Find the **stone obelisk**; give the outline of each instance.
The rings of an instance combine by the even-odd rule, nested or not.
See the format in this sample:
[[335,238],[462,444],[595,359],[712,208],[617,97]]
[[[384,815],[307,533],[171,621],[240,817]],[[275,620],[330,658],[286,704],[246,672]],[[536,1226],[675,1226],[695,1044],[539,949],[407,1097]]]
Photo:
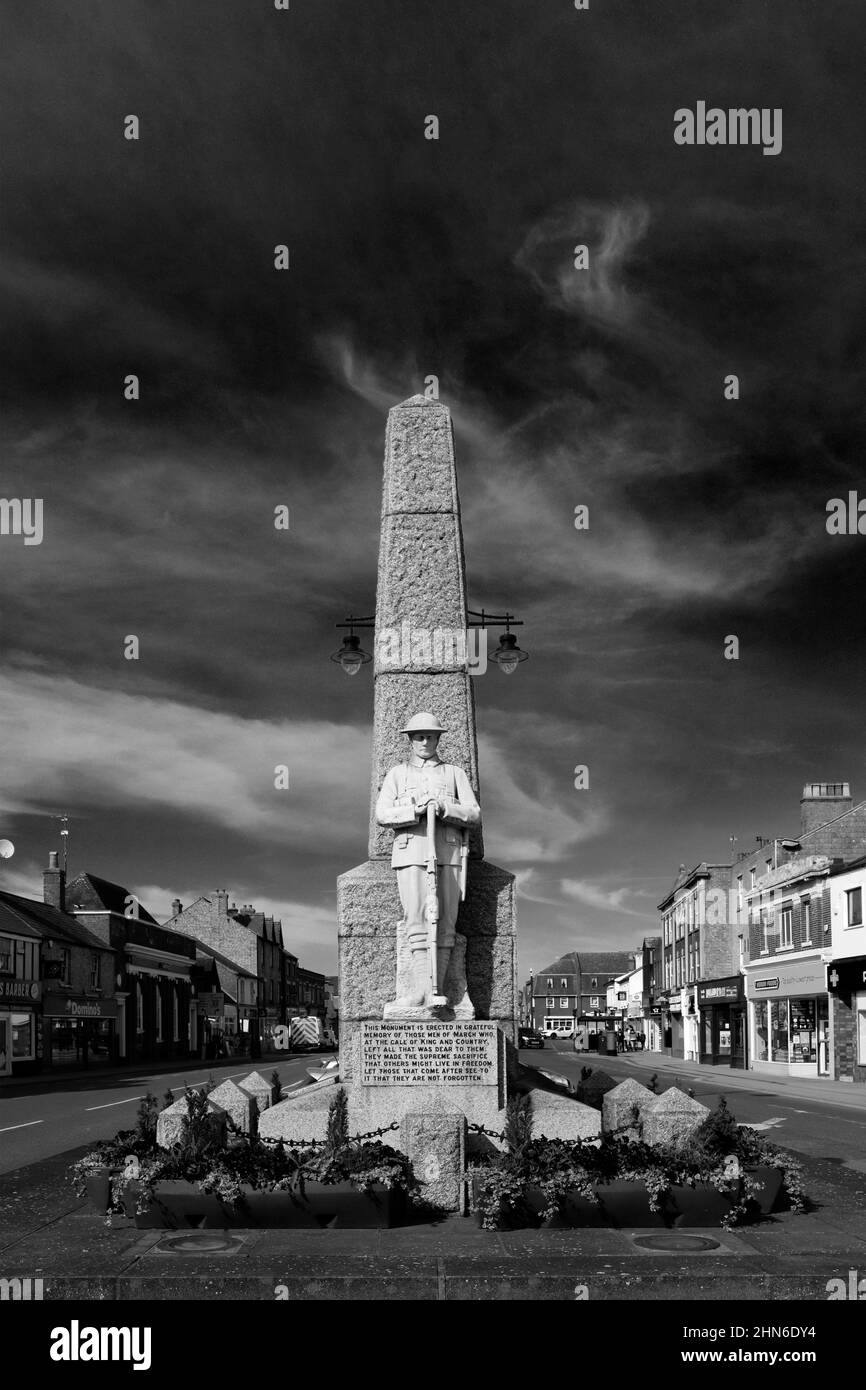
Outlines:
[[[438,749],[441,759],[462,766],[480,800],[473,681],[492,677],[470,675],[464,647],[441,638],[442,633],[465,633],[467,601],[463,542],[450,411],[442,403],[418,395],[390,410],[386,437],[376,610],[375,681],[369,859],[338,879],[340,1000],[340,1071],[347,1080],[356,1072],[358,1027],[366,1020],[382,1020],[384,1005],[393,999],[401,913],[395,874],[390,865],[393,832],[376,824],[372,810],[387,769],[407,756],[406,737],[399,732],[410,716],[420,710],[432,710],[446,728]],[[470,832],[467,892],[456,927],[467,939],[466,975],[477,1020],[494,1020],[510,1042],[516,1042],[516,950],[513,876],[484,860],[481,828]]]

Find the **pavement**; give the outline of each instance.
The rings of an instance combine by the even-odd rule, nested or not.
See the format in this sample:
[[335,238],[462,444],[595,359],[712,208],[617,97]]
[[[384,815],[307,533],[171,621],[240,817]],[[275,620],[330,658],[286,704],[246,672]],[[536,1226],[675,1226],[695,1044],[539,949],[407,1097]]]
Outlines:
[[736,1069],[684,1060],[653,1052],[637,1051],[620,1053],[614,1057],[593,1053],[572,1053],[575,1059],[594,1069],[605,1070],[608,1064],[623,1064],[636,1073],[647,1073],[647,1081],[654,1072],[667,1082],[676,1076],[683,1080],[694,1078],[704,1082],[711,1081],[727,1091],[760,1089],[763,1093],[846,1106],[866,1111],[866,1084],[830,1080],[826,1078],[808,1078],[777,1075],[745,1069]]

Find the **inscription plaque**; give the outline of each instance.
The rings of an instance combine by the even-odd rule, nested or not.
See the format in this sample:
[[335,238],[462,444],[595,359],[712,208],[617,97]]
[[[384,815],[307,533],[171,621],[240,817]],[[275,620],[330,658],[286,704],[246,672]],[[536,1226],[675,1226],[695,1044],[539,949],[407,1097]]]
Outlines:
[[361,1083],[368,1086],[443,1085],[493,1086],[498,1083],[499,1030],[494,1022],[472,1021],[444,1023],[421,1021],[393,1020],[364,1022],[361,1031]]

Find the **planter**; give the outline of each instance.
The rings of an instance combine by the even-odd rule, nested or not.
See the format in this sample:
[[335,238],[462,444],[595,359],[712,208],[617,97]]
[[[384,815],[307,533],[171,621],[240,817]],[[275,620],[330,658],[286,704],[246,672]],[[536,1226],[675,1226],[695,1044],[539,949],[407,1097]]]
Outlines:
[[747,1175],[762,1184],[761,1190],[753,1194],[762,1215],[768,1215],[774,1210],[780,1194],[784,1177],[783,1170],[777,1167],[768,1165],[746,1168]]
[[306,1182],[304,1197],[288,1192],[267,1192],[245,1188],[243,1203],[227,1204],[214,1195],[202,1193],[193,1182],[164,1180],[154,1186],[155,1199],[145,1212],[137,1213],[136,1206],[140,1190],[137,1183],[130,1183],[125,1192],[125,1210],[140,1229],[215,1228],[309,1228],[369,1229],[400,1225],[405,1215],[405,1193],[400,1189],[388,1189],[378,1184],[369,1192],[364,1192],[349,1183],[327,1185],[316,1182]]
[[86,1176],[86,1192],[88,1201],[93,1208],[103,1215],[107,1212],[110,1200],[110,1189],[111,1177],[121,1170],[105,1168],[95,1170]]
[[[721,1193],[710,1183],[698,1182],[694,1188],[687,1185],[673,1185],[663,1197],[660,1211],[651,1211],[649,1204],[649,1195],[643,1182],[617,1179],[596,1187],[599,1201],[595,1202],[576,1193],[567,1193],[556,1216],[541,1219],[546,1199],[540,1188],[529,1188],[526,1200],[528,1218],[518,1225],[542,1224],[545,1228],[604,1227],[621,1229],[626,1228],[717,1227],[732,1207],[732,1199]],[[477,1205],[477,1179],[473,1177],[473,1206]],[[476,1222],[481,1225],[481,1215],[475,1210]]]

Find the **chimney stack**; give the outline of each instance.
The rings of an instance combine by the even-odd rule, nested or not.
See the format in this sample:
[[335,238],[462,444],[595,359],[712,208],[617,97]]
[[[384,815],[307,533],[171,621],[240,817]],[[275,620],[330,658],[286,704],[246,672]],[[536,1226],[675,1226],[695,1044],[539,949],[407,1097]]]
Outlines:
[[172,902],[171,907],[172,913],[172,917],[176,917],[180,915],[183,909],[181,900],[179,898],[175,898]]
[[43,900],[45,904],[65,912],[65,871],[58,866],[58,851],[50,851],[49,856],[49,865],[43,872]]
[[801,801],[801,835],[804,835],[819,826],[838,817],[853,806],[849,782],[839,782],[833,783],[817,782],[804,785]]
[[227,890],[216,890],[214,895],[218,914],[221,918],[227,916],[228,902],[228,895]]

